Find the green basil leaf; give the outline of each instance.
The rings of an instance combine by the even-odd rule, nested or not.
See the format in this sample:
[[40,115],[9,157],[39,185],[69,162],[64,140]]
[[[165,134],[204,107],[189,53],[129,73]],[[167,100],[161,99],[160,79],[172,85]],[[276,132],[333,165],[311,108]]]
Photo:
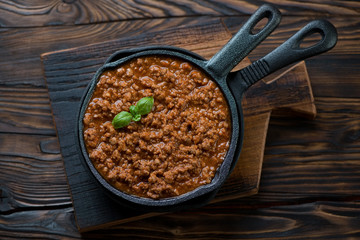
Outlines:
[[132,105],[132,107],[131,105],[129,109],[130,111],[130,112],[133,116],[134,118],[138,113],[137,114],[138,111],[137,106]]
[[143,115],[145,115],[151,112],[154,103],[154,99],[151,95],[151,97],[145,97],[139,100],[137,104],[136,105],[137,109],[137,113]]
[[124,127],[130,124],[131,121],[133,116],[132,115],[131,113],[124,111],[121,112],[115,116],[112,122],[112,124],[114,127],[116,129]]
[[137,115],[133,116],[132,120],[136,122],[141,120],[141,115],[139,114],[135,114]]

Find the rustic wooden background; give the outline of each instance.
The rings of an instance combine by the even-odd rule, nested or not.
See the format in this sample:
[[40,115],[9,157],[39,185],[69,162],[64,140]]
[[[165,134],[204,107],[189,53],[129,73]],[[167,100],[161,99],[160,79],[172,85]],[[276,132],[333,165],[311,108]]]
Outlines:
[[[23,0],[19,1],[0,1],[0,217],[0,239],[68,239],[91,238],[97,239],[112,238],[145,239],[233,239],[270,238],[293,239],[305,238],[314,239],[360,239],[360,42],[360,3],[356,1],[325,1],[321,0],[303,1],[280,0],[272,1],[199,0],[155,1],[149,0],[135,1]],[[338,28],[339,38],[337,46],[330,52],[306,61],[318,112],[316,120],[307,120],[279,115],[271,118],[268,132],[259,195],[211,205],[197,210],[174,214],[167,214],[81,235],[76,228],[74,215],[52,117],[48,94],[43,75],[40,55],[45,52],[54,51],[154,31],[221,18],[232,34],[236,32],[242,24],[257,7],[266,2],[272,3],[281,10],[283,17],[280,25],[269,38],[250,55],[250,59],[256,59],[273,49],[312,19],[327,18]]]

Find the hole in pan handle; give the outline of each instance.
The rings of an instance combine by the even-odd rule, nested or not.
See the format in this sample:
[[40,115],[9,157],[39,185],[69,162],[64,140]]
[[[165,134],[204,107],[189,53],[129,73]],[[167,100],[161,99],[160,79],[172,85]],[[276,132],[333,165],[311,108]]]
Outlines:
[[[235,73],[235,76],[230,79],[229,84],[230,89],[232,89],[234,95],[241,95],[246,89],[259,80],[272,73],[282,68],[295,62],[303,60],[312,56],[318,55],[331,49],[336,45],[337,39],[337,32],[335,27],[329,22],[325,20],[315,20],[306,25],[305,27],[300,30],[285,42],[274,50],[262,58],[256,61],[247,67]],[[300,45],[304,39],[315,33],[319,33],[322,37],[318,42],[311,46],[303,48]]]
[[[281,19],[281,15],[278,9],[268,4],[264,4],[253,14],[243,26],[229,41],[226,45],[209,60],[206,64],[206,68],[216,76],[220,79],[225,76],[242,60],[261,42],[277,27]],[[261,30],[257,30],[255,34],[253,32],[255,26],[263,19],[268,19],[267,23]]]

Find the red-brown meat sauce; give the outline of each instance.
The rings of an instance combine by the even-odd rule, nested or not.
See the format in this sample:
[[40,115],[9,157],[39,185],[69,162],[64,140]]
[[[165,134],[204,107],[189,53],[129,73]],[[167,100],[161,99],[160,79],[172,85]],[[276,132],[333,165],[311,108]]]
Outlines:
[[[85,144],[91,160],[98,171],[108,182],[116,188],[128,194],[155,199],[177,196],[193,190],[198,187],[211,182],[217,169],[221,165],[229,147],[231,131],[229,112],[227,103],[221,91],[213,81],[196,66],[180,59],[166,56],[154,56],[138,57],[123,64],[115,69],[106,71],[100,76],[96,87],[83,119]],[[136,104],[139,99],[153,95],[154,103],[151,113],[143,116],[139,122],[132,121],[128,126],[115,130],[111,123],[115,115],[122,111],[129,111],[129,107]]]

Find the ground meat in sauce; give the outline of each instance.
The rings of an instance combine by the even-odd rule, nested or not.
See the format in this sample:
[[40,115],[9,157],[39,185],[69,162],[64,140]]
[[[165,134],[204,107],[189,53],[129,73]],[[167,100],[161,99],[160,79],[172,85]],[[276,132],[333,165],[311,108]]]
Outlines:
[[[118,189],[129,194],[155,199],[177,196],[195,189],[200,186],[211,182],[217,169],[223,161],[229,147],[230,135],[230,118],[226,100],[217,85],[206,75],[195,66],[181,59],[165,56],[147,56],[137,58],[125,63],[113,70],[106,71],[100,76],[92,98],[88,105],[83,121],[84,125],[84,140],[91,160],[98,171],[109,183]],[[154,96],[154,105],[152,111],[146,115],[138,122],[132,122],[126,127],[119,129],[114,129],[111,122],[115,115],[122,111],[129,111],[129,107],[136,104],[139,99],[149,96]]]

